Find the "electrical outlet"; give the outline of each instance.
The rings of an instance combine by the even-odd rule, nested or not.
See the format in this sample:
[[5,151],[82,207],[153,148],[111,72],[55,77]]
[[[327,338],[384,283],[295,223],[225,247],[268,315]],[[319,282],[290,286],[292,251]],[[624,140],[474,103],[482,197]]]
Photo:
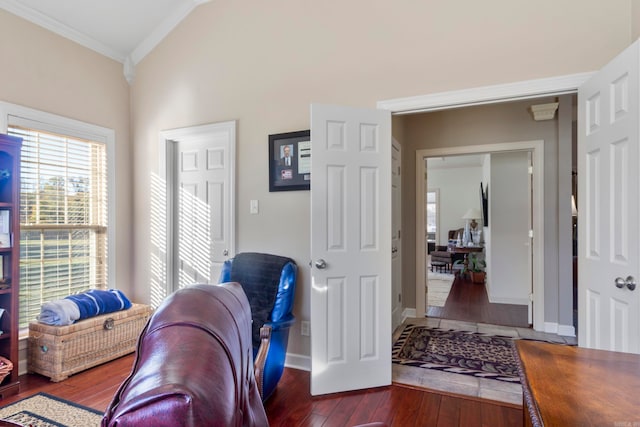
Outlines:
[[301,335],[304,336],[310,336],[310,322],[308,321],[301,321]]

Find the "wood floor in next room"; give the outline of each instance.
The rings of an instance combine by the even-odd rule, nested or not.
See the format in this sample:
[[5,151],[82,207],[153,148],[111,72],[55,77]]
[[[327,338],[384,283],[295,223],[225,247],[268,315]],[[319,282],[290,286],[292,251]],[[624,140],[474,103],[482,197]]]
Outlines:
[[[476,398],[465,398],[445,393],[437,393],[426,390],[397,385],[359,391],[312,397],[309,392],[310,372],[286,368],[276,391],[265,405],[270,427],[289,426],[303,427],[307,426],[330,427],[352,426],[373,421],[384,421],[390,426],[407,427],[417,426],[460,427],[488,426],[497,427],[518,427],[523,425],[523,412],[521,406],[498,403]],[[20,394],[0,401],[3,406],[38,392],[44,392],[102,411],[106,409],[119,385],[129,373],[134,360],[133,354],[74,375],[62,382],[54,383],[39,375],[29,374],[21,376]],[[215,396],[211,404],[215,404]]]
[[427,317],[431,317],[489,324],[519,327],[528,327],[527,305],[501,304],[490,303],[487,294],[485,284],[478,284],[456,277],[444,307],[427,306]]

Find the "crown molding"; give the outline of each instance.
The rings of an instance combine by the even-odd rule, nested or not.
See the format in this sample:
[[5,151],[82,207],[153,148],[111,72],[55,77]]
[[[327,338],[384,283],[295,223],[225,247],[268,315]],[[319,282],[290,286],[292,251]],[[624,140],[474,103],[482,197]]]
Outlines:
[[105,56],[122,63],[124,62],[126,56],[96,40],[81,33],[35,10],[25,6],[18,1],[14,0],[0,0],[0,8],[64,37]]
[[192,0],[192,2],[177,10],[170,16],[169,16],[130,53],[129,57],[134,67],[147,55],[187,16],[197,7],[202,4],[210,2],[210,0]]
[[147,55],[185,18],[199,5],[210,2],[212,0],[192,0],[186,3],[165,19],[131,52],[125,54],[102,43],[38,11],[24,5],[17,0],[0,0],[0,8],[52,32],[66,38],[100,54],[123,64],[123,73],[128,83],[132,83],[135,76],[135,66]]

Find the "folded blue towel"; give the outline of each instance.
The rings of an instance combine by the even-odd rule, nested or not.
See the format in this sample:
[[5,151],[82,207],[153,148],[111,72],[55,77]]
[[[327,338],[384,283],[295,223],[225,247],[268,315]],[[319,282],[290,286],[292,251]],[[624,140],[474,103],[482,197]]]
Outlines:
[[79,320],[99,315],[127,309],[132,305],[129,299],[120,291],[115,289],[103,290],[94,289],[80,294],[71,295],[64,298],[69,299],[77,304],[80,314]]
[[62,326],[70,325],[80,318],[80,313],[77,304],[70,300],[64,299],[57,300],[43,303],[41,307],[41,312],[37,319],[38,321],[49,325]]

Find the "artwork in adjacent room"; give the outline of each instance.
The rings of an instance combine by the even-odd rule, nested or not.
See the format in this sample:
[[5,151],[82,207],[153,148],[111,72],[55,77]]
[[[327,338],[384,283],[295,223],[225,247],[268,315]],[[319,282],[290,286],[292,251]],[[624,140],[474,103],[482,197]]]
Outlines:
[[484,188],[482,181],[480,184],[480,194],[482,210],[482,220],[485,227],[489,227],[488,210],[488,196],[489,192],[488,188],[488,184]]

